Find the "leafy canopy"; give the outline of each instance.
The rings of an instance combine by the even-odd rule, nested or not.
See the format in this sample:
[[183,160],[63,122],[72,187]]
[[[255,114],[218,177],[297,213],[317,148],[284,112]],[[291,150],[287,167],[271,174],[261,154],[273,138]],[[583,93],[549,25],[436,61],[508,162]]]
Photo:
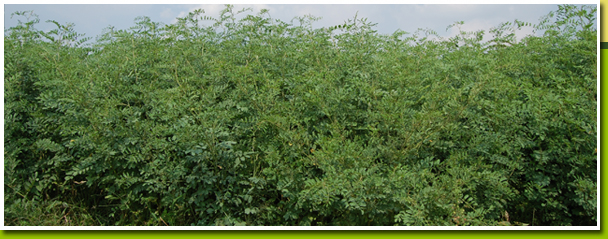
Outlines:
[[[373,24],[356,16],[343,24],[327,28],[313,28],[314,16],[296,17],[290,24],[271,18],[267,9],[251,15],[247,9],[237,12],[228,4],[217,19],[206,16],[200,9],[170,25],[150,21],[150,17],[137,17],[134,27],[124,30],[109,28],[93,42],[74,31],[72,24],[64,25],[52,20],[57,29],[46,32],[35,29],[38,19],[32,12],[16,12],[15,16],[27,19],[5,33],[5,176],[4,180],[6,225],[27,225],[42,223],[34,220],[39,213],[62,225],[68,225],[68,217],[88,225],[597,225],[597,101],[596,8],[587,6],[561,6],[536,25],[519,21],[503,23],[489,31],[493,38],[484,40],[485,31],[465,32],[446,40],[423,28],[412,34],[400,30],[387,36],[376,33]],[[523,27],[532,27],[544,35],[531,35],[517,41],[514,32]],[[28,217],[22,216],[23,208],[47,207],[54,210],[26,210]],[[459,28],[464,22],[457,22],[447,28]]]

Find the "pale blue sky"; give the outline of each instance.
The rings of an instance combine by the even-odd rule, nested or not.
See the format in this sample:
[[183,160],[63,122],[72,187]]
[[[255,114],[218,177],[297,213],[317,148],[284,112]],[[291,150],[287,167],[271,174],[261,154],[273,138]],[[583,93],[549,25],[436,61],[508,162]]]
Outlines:
[[[324,18],[313,26],[318,27],[325,27],[343,24],[347,19],[351,19],[358,11],[358,17],[364,17],[374,23],[378,23],[376,29],[380,33],[389,34],[399,29],[412,33],[419,28],[429,28],[434,30],[444,37],[449,37],[456,34],[455,30],[446,31],[446,27],[456,21],[465,21],[462,30],[470,31],[483,29],[487,31],[492,27],[498,26],[501,22],[512,21],[516,19],[534,24],[538,23],[539,18],[558,8],[556,4],[509,4],[505,5],[497,4],[482,5],[478,4],[439,5],[405,4],[245,4],[235,4],[235,10],[250,7],[255,10],[248,14],[256,14],[262,9],[269,9],[270,16],[289,23],[293,17],[310,14]],[[36,27],[41,30],[50,30],[54,28],[53,24],[44,22],[48,20],[55,20],[63,24],[70,22],[75,24],[75,30],[80,33],[84,33],[89,37],[94,37],[100,34],[105,27],[114,26],[118,29],[126,29],[134,25],[134,19],[138,16],[148,16],[154,21],[170,24],[175,22],[175,18],[183,16],[189,12],[199,8],[205,9],[206,15],[214,17],[218,16],[220,11],[225,6],[221,4],[202,5],[190,4],[84,4],[80,5],[68,4],[53,4],[49,5],[35,4],[4,4],[4,29],[17,25],[17,18],[11,18],[11,13],[18,11],[33,10],[35,14],[39,15],[41,21]],[[531,28],[527,28],[518,33],[520,37],[531,32]]]

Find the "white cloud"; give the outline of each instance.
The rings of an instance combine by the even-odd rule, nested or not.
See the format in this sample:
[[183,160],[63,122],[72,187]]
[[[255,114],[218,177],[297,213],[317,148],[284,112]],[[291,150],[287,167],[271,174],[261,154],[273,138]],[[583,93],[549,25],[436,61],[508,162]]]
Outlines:
[[175,18],[175,14],[171,8],[167,8],[160,13],[160,17],[164,19],[170,19]]

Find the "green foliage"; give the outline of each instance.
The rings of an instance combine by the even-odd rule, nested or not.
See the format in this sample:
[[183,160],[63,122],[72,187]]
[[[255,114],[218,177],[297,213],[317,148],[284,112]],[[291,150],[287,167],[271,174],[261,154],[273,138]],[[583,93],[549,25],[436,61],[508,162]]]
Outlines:
[[[267,10],[243,16],[250,8],[235,12],[229,4],[216,20],[198,10],[170,25],[153,22],[148,17],[139,17],[128,31],[109,28],[91,45],[69,25],[53,22],[58,28],[47,33],[33,28],[39,19],[29,11],[15,14],[28,19],[5,33],[5,216],[9,225],[48,225],[45,221],[31,219],[45,216],[59,224],[72,212],[80,214],[75,224],[100,225],[597,225],[597,67],[595,17],[595,8],[562,6],[546,17],[534,29],[545,31],[543,36],[529,36],[517,42],[514,32],[530,23],[504,23],[490,31],[494,38],[484,42],[484,31],[465,32],[446,40],[430,30],[421,29],[412,35],[400,30],[391,35],[381,35],[372,30],[375,25],[357,16],[341,25],[313,30],[314,16],[297,17],[290,24],[271,18]],[[18,211],[29,210],[25,221]],[[452,27],[460,28],[463,22],[457,22]]]
[[16,199],[11,205],[5,208],[5,218],[10,219],[5,221],[5,226],[30,226],[34,225],[39,226],[89,226],[93,225],[97,226],[101,223],[94,219],[92,215],[84,208],[68,203],[55,200],[51,201],[43,201],[20,199]]

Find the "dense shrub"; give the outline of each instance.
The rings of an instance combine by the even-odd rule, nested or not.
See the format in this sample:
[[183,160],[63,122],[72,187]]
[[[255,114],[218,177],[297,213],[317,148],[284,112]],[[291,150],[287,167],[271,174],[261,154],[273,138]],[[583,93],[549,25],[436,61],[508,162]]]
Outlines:
[[25,205],[54,205],[67,202],[89,222],[104,225],[597,225],[597,70],[595,8],[562,6],[532,27],[545,33],[516,41],[514,31],[530,23],[504,23],[490,31],[491,41],[483,41],[484,31],[466,32],[449,39],[439,38],[433,31],[421,30],[411,35],[400,30],[391,35],[377,34],[367,19],[354,18],[336,27],[312,29],[313,16],[295,18],[291,24],[270,18],[266,9],[252,16],[227,6],[218,20],[203,15],[202,9],[167,26],[144,17],[137,18],[135,27],[125,30],[108,29],[91,44],[68,25],[57,24],[57,30],[45,32],[34,29],[38,19],[29,12],[16,13],[28,20],[5,33],[5,176],[5,222],[19,225],[29,223],[17,220]]

